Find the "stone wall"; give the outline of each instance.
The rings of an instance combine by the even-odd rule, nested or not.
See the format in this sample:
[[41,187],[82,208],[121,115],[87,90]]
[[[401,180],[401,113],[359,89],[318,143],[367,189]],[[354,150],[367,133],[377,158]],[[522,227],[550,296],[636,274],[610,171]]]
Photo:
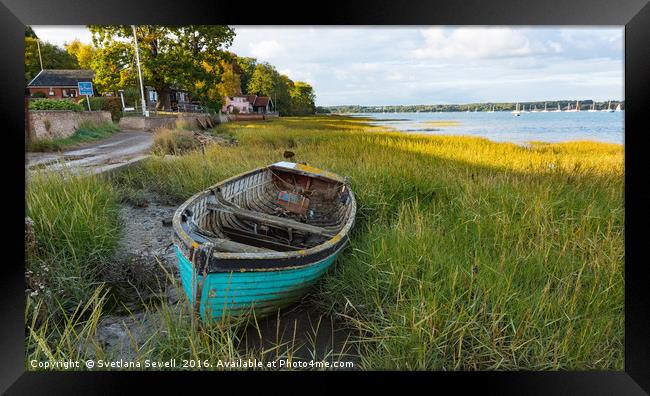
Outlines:
[[28,119],[26,128],[27,136],[32,140],[59,138],[64,138],[73,135],[80,125],[85,122],[96,123],[112,122],[111,113],[107,111],[77,112],[72,111],[36,110],[28,110]]
[[268,120],[278,118],[278,114],[228,114],[227,116],[230,121],[247,121]]
[[[119,127],[123,130],[138,130],[153,131],[159,128],[174,128],[181,123],[187,124],[191,128],[200,128],[202,127],[197,118],[205,119],[208,116],[204,114],[180,113],[178,115],[145,117],[141,116],[128,116],[120,118]],[[211,122],[214,124],[220,122],[219,118],[214,117]]]

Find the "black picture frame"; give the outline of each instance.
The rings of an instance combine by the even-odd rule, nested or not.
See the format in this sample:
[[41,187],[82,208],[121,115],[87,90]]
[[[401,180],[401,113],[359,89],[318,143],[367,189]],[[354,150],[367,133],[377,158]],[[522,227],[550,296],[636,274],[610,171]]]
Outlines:
[[[121,0],[99,1],[2,0],[0,7],[0,24],[4,33],[0,43],[0,53],[3,57],[0,76],[4,89],[0,99],[5,147],[3,155],[5,212],[7,219],[2,246],[5,252],[0,279],[1,312],[0,337],[0,391],[12,394],[98,391],[115,394],[133,388],[133,382],[142,380],[150,384],[169,380],[178,381],[178,373],[151,373],[91,372],[83,373],[49,372],[25,372],[24,351],[24,255],[22,230],[25,200],[24,138],[20,128],[24,127],[23,38],[25,25],[140,24],[183,24],[187,23],[267,25],[599,25],[625,25],[625,261],[625,371],[553,372],[431,372],[410,374],[415,379],[422,379],[440,389],[451,389],[455,392],[478,386],[481,392],[504,394],[644,394],[650,393],[650,306],[648,292],[650,283],[643,249],[646,242],[643,233],[648,223],[645,162],[643,150],[649,132],[645,115],[650,101],[650,5],[647,0],[610,1],[604,0],[546,0],[542,2],[524,2],[515,0],[422,1],[404,3],[393,1],[361,1],[332,3],[305,3],[288,6],[266,2],[258,6],[251,2],[245,11],[238,2],[214,1],[183,2],[168,0],[130,2]],[[340,378],[373,376],[373,381],[394,379],[394,373],[330,373]],[[286,386],[287,373],[264,373],[264,386]],[[193,384],[203,381],[214,386],[215,375],[193,373]],[[232,373],[236,381],[244,381],[251,373]],[[321,377],[320,373],[299,373],[308,378]],[[219,374],[218,381],[224,381],[225,375]]]

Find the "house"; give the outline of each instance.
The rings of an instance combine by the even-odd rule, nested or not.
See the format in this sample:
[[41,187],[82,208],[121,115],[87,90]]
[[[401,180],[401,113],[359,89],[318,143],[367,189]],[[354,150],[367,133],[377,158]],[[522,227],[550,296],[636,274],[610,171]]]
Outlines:
[[[191,101],[188,91],[178,88],[172,87],[169,94],[169,102],[170,108],[164,109],[162,110],[181,111],[188,110],[197,106],[197,103]],[[154,88],[150,86],[145,86],[145,96],[148,108],[156,108],[159,99],[159,95]]]
[[47,98],[63,99],[64,98],[75,98],[79,96],[78,91],[78,82],[85,82],[92,81],[94,77],[94,71],[87,69],[43,69],[29,83],[27,87],[30,96],[43,96]]
[[222,108],[222,112],[228,113],[249,114],[257,113],[258,114],[267,114],[273,112],[273,103],[270,97],[266,96],[248,95],[236,95],[236,96],[225,97],[225,102]]

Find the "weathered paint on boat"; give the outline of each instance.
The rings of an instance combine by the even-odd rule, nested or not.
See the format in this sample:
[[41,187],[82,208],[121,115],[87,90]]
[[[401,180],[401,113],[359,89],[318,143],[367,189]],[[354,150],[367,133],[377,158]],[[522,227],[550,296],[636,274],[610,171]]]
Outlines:
[[175,250],[183,289],[193,307],[198,307],[195,300],[199,298],[198,310],[202,319],[217,319],[227,316],[236,316],[254,311],[258,317],[274,313],[280,308],[299,300],[312,285],[324,274],[347,244],[349,232],[353,226],[356,209],[354,194],[349,190],[348,215],[332,237],[316,246],[291,251],[247,252],[231,253],[211,250],[209,241],[190,236],[182,225],[184,221],[183,215],[189,207],[193,216],[205,210],[204,196],[217,187],[222,187],[226,196],[234,191],[224,187],[238,183],[245,188],[256,187],[261,179],[258,174],[269,168],[290,169],[298,173],[345,183],[345,179],[330,172],[299,164],[280,162],[234,176],[196,194],[179,207],[173,219]]
[[[339,252],[337,252],[322,260],[306,266],[290,269],[282,269],[266,271],[237,271],[217,273],[208,273],[203,282],[200,305],[200,314],[202,319],[218,319],[225,315],[234,315],[255,309],[255,314],[259,316],[270,313],[301,298],[309,287],[315,284],[318,280],[328,269],[334,261]],[[175,248],[179,269],[180,276],[184,291],[193,306],[198,284],[204,279],[201,275],[197,275],[187,257],[182,254],[179,249]]]

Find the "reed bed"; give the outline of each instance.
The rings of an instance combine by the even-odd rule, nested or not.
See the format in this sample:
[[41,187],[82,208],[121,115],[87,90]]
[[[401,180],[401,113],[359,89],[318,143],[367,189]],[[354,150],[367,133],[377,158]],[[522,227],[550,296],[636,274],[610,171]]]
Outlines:
[[[350,245],[313,292],[318,311],[330,313],[357,331],[353,343],[358,346],[358,369],[458,370],[515,369],[623,369],[624,333],[624,198],[624,149],[620,145],[586,142],[552,144],[537,142],[524,146],[471,137],[402,134],[367,125],[363,119],[335,116],[282,118],[268,123],[227,124],[215,129],[214,134],[233,136],[239,144],[231,146],[212,145],[178,156],[157,156],[113,176],[112,184],[135,191],[148,191],[178,202],[226,177],[283,159],[285,149],[295,152],[295,159],[348,176],[359,207]],[[191,327],[192,322],[170,314],[165,335],[150,344],[146,356],[232,356],[234,333]]]

